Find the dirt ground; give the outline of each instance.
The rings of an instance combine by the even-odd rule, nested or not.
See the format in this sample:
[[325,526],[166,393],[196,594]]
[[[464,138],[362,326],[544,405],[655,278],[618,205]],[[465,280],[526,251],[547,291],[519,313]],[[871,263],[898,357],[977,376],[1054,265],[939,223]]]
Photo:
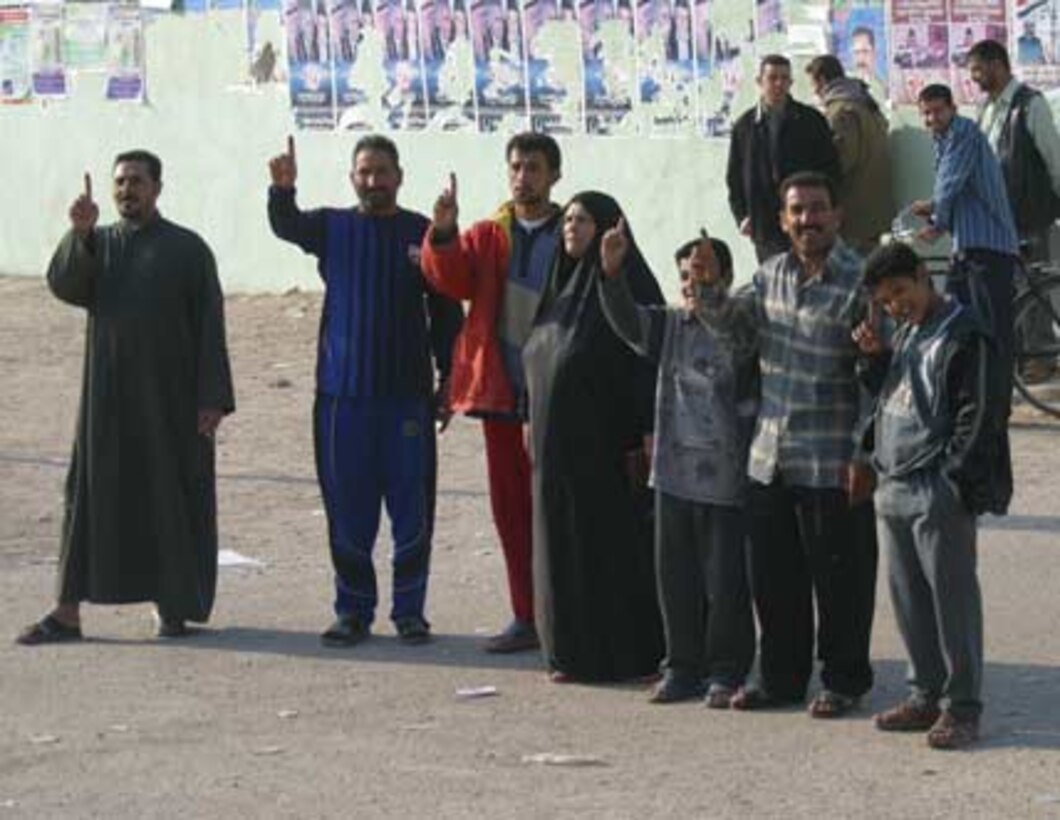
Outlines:
[[[84,644],[26,650],[10,642],[20,626],[44,613],[52,596],[62,485],[79,390],[84,317],[50,298],[40,280],[0,278],[0,363],[2,367],[0,450],[0,818],[631,817],[1060,817],[1060,512],[1055,485],[1060,473],[1060,427],[1022,412],[1014,431],[1018,491],[1010,516],[982,522],[980,561],[987,624],[984,741],[974,752],[945,754],[927,749],[921,736],[886,736],[872,729],[869,716],[903,694],[904,661],[885,588],[880,585],[874,645],[878,684],[855,717],[831,723],[812,721],[799,709],[767,714],[710,713],[699,705],[649,706],[643,687],[560,686],[547,682],[535,655],[498,659],[480,652],[480,640],[508,617],[502,560],[490,520],[479,429],[461,420],[442,439],[438,521],[428,610],[438,638],[423,648],[399,646],[383,616],[371,641],[350,651],[323,649],[317,636],[330,617],[330,575],[322,510],[313,475],[309,419],[319,295],[231,296],[226,304],[239,411],[223,425],[218,441],[221,545],[264,563],[260,568],[222,568],[216,612],[208,629],[181,643],[156,640],[148,607],[86,607]],[[543,765],[533,757],[546,752],[582,756],[583,766]],[[496,686],[494,697],[458,699],[458,688]],[[389,545],[385,530],[376,554],[384,590]]]

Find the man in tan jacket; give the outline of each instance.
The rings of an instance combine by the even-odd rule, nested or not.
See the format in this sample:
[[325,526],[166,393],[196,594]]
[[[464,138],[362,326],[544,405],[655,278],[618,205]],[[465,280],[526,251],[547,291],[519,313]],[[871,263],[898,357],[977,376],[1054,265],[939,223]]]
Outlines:
[[813,58],[806,69],[830,127],[839,158],[841,173],[838,195],[843,209],[843,221],[840,233],[844,241],[862,253],[868,253],[877,245],[881,234],[889,230],[894,214],[888,140],[888,123],[864,82],[846,76],[838,59],[829,54]]

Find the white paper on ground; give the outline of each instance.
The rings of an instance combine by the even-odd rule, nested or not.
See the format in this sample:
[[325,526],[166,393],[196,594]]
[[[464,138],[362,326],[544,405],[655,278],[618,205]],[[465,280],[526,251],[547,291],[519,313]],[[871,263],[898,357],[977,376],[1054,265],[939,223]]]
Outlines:
[[255,559],[243,555],[231,549],[221,549],[218,553],[218,567],[265,567],[264,563]]

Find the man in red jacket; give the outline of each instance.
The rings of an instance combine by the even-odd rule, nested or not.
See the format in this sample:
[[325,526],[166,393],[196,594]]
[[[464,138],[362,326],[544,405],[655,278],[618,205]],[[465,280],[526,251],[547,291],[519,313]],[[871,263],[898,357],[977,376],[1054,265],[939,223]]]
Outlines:
[[554,139],[544,134],[524,133],[513,136],[505,149],[511,198],[491,217],[460,233],[457,226],[458,207],[455,175],[434,206],[433,222],[423,242],[422,267],[427,280],[443,295],[470,302],[468,316],[454,346],[448,391],[450,409],[483,419],[492,512],[505,557],[514,618],[503,631],[487,640],[486,652],[505,653],[537,648],[538,644],[534,621],[531,557],[532,534],[530,468],[521,429],[527,418],[522,353],[549,278],[559,236],[560,208],[550,200],[551,189],[561,176],[561,153]]

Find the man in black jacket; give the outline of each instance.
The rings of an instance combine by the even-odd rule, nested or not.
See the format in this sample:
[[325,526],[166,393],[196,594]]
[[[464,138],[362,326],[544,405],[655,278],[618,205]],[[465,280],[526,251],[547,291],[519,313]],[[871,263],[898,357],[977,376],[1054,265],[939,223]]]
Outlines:
[[752,239],[759,262],[788,249],[790,242],[778,224],[781,205],[778,188],[782,180],[798,171],[818,171],[839,182],[839,162],[827,121],[818,111],[792,99],[789,93],[792,81],[791,63],[785,56],[766,55],[761,61],[757,81],[761,95],[758,103],[738,118],[732,132],[727,172],[730,207],[742,234]]

